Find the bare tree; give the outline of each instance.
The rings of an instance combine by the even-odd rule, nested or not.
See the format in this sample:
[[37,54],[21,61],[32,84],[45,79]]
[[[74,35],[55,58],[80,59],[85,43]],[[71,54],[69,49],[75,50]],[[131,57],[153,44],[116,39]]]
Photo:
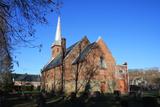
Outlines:
[[35,32],[34,26],[37,24],[47,24],[47,20],[46,16],[49,12],[56,11],[58,12],[60,7],[60,5],[61,3],[56,0],[1,0],[0,3],[0,38],[4,38],[0,40],[0,46],[4,46],[5,44],[5,49],[0,48],[1,52],[3,50],[7,50],[7,52],[2,52],[5,53],[11,53],[11,49],[18,45],[24,46],[35,47],[41,47],[41,45],[33,45],[32,42],[35,38],[34,34]]
[[[46,16],[49,12],[54,10],[59,9],[58,6],[60,4],[56,4],[56,1],[48,0],[1,0],[0,3],[0,18],[7,28],[7,30],[4,30],[2,25],[0,28],[1,32],[4,36],[7,36],[6,39],[8,43],[8,44],[17,45],[17,42],[30,44],[29,41],[32,41],[34,37],[35,29],[33,28],[35,24],[46,24],[47,22]],[[56,7],[57,5],[57,9]],[[6,34],[8,35],[5,35]]]
[[95,49],[99,49],[97,48],[99,47],[95,46],[96,44],[88,49],[90,50],[89,53],[86,54],[84,59],[83,60],[80,58],[84,57],[83,51],[87,51],[84,49],[82,49],[81,43],[79,46],[79,57],[77,57],[77,60],[75,64],[76,68],[74,76],[75,86],[75,91],[76,95],[83,87],[84,91],[89,91],[90,85],[91,82],[98,73],[98,69],[99,69],[98,63],[97,61],[98,55],[95,50]]
[[3,92],[7,93],[12,90],[13,85],[12,76],[11,72],[1,72],[0,75],[0,90],[5,91]]
[[47,21],[46,16],[49,12],[56,11],[58,12],[60,7],[60,5],[61,3],[56,0],[1,0],[0,3],[0,60],[2,60],[4,56],[8,55],[12,56],[11,53],[11,49],[12,51],[14,47],[18,45],[24,46],[35,47],[39,47],[39,48],[43,45],[33,45],[32,42],[35,38],[34,34],[35,32],[34,25],[37,24],[47,24]]
[[66,53],[66,40],[64,37],[61,42],[62,48],[62,52],[61,63],[62,61],[61,70],[61,87],[60,92],[63,93],[64,93],[65,83],[65,77],[64,79],[65,75],[65,62],[64,61]]
[[13,85],[12,76],[11,74],[13,70],[11,69],[13,68],[12,61],[10,60],[12,60],[10,56],[6,55],[7,56],[3,57],[3,59],[0,63],[1,64],[0,67],[1,67],[0,70],[0,90],[5,91],[3,92],[7,92],[11,91]]
[[[0,90],[4,91],[5,92],[9,92],[7,91],[11,90],[12,84],[11,74],[13,66],[12,65],[12,59],[10,53],[10,49],[7,38],[7,34],[5,32],[7,31],[7,27],[6,24],[2,18],[0,18]],[[2,10],[0,9],[0,16],[4,16],[5,17],[3,13],[1,13]]]
[[[82,65],[79,60],[80,60],[80,57],[77,58],[78,61],[76,63],[75,78],[75,92],[77,95],[78,91],[78,82],[81,69]],[[79,55],[77,56],[81,56],[82,48],[82,44],[81,42],[78,46],[78,53]]]
[[32,44],[35,38],[34,33],[35,35],[35,31],[34,26],[37,24],[47,24],[47,20],[46,15],[51,12],[56,11],[54,12],[59,12],[59,9],[61,5],[61,1],[60,3],[59,0],[1,0],[0,3],[0,72],[5,71],[5,72],[9,72],[11,70],[7,70],[13,65],[11,63],[7,63],[11,65],[4,65],[4,64],[6,57],[12,61],[11,55],[12,57],[13,53],[14,52],[12,52],[16,46],[20,46],[39,47],[40,49],[41,45],[34,45]]

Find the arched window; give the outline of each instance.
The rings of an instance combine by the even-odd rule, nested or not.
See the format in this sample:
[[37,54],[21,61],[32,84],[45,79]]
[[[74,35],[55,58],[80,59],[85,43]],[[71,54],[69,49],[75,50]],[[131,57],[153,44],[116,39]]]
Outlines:
[[107,65],[104,58],[101,56],[99,62],[99,64],[100,68],[104,69],[107,68]]

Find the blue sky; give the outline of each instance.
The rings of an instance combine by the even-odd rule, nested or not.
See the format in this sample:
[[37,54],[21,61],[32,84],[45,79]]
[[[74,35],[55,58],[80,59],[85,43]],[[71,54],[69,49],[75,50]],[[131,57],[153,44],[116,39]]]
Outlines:
[[[61,11],[61,20],[62,34],[67,40],[67,46],[68,46],[81,39],[86,34],[91,42],[96,41],[99,36],[101,36],[111,51],[116,60],[117,64],[120,64],[124,62],[128,62],[129,69],[137,68],[160,67],[160,62],[159,64],[160,58],[160,0],[63,0],[63,5]],[[16,73],[26,73],[39,74],[41,69],[49,60],[51,56],[51,51],[50,47],[54,39],[57,21],[57,15],[54,13],[48,15],[49,25],[35,25],[36,31],[35,35],[37,39],[34,43],[43,45],[41,53],[36,48],[18,47],[15,53],[19,62],[19,67],[15,65],[14,68]]]

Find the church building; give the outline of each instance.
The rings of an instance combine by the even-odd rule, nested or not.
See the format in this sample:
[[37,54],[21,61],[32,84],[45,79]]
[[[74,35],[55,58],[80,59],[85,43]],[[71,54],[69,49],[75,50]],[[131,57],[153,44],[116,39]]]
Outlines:
[[[76,42],[72,45],[70,47],[66,48],[66,38],[62,38],[60,17],[58,17],[57,29],[56,30],[55,38],[54,42],[51,47],[51,56],[50,60],[43,68],[41,72],[42,76],[42,81],[41,86],[43,90],[48,91],[48,92],[53,91],[57,92],[62,91],[66,93],[74,92],[78,93],[84,91],[89,91],[93,92],[95,91],[99,91],[103,93],[111,93],[115,91],[115,90],[119,90],[122,93],[127,93],[128,91],[128,72],[127,63],[125,63],[121,65],[117,65],[116,62],[109,49],[101,37],[98,38],[95,42],[91,43],[87,37],[85,36],[80,40]],[[67,41],[69,41],[68,37]]]

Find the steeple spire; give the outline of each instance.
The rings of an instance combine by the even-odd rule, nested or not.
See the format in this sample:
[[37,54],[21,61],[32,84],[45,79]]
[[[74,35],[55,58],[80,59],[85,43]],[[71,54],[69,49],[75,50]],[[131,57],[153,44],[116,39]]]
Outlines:
[[57,28],[56,31],[55,38],[54,45],[61,45],[61,37],[62,39],[61,34],[61,27],[60,16],[58,16]]
[[52,59],[54,59],[62,50],[62,43],[61,42],[63,41],[61,35],[61,29],[60,16],[58,16],[57,28],[56,31],[55,38],[54,42],[51,47],[52,51]]

